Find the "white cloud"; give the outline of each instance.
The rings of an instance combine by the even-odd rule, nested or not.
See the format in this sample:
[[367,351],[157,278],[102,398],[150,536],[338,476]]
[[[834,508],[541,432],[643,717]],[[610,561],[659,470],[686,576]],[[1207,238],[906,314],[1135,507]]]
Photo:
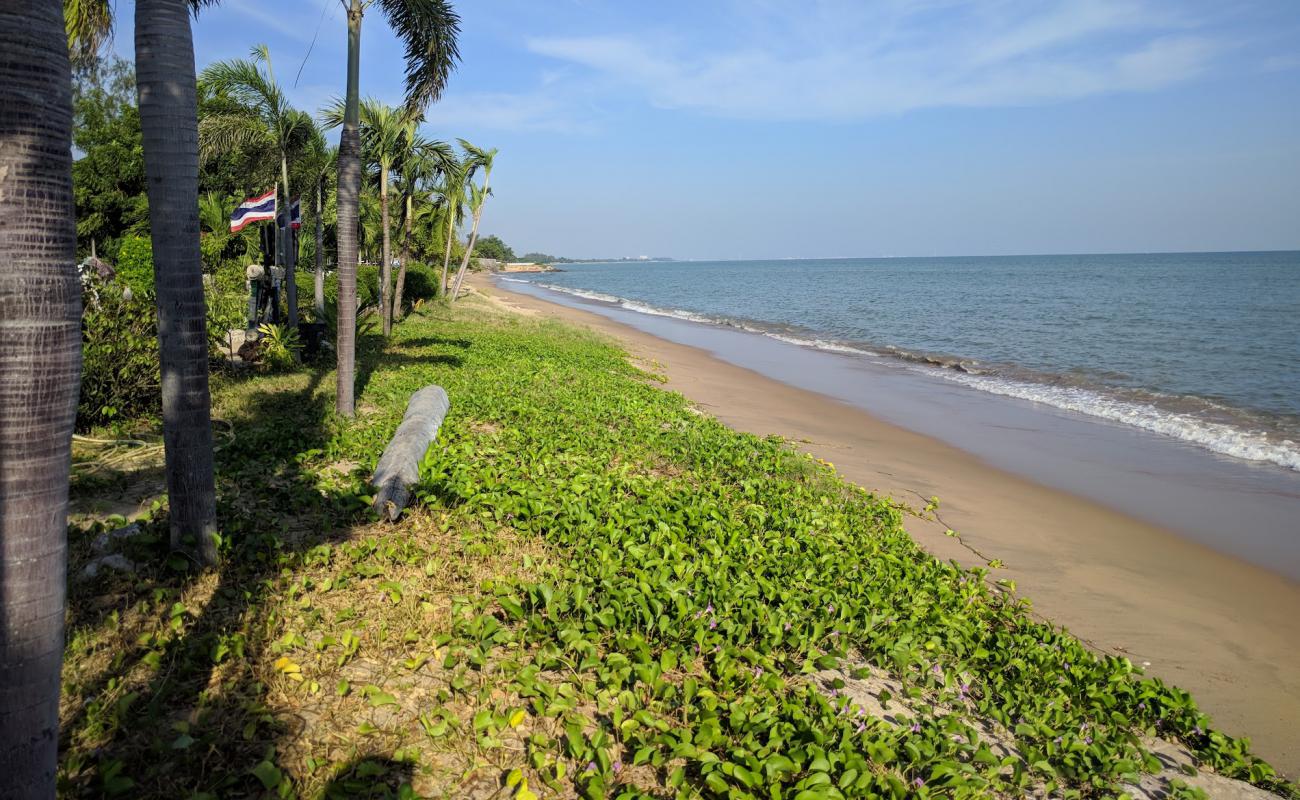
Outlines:
[[435,131],[449,128],[521,131],[540,131],[574,133],[589,130],[589,125],[579,123],[569,107],[544,89],[532,92],[513,93],[507,92],[450,92],[426,110],[426,121]]
[[586,81],[601,84],[609,96],[633,91],[660,107],[698,110],[723,116],[769,119],[851,119],[934,107],[1042,104],[1106,93],[1156,90],[1191,78],[1207,69],[1221,45],[1189,30],[1191,23],[1136,0],[896,0],[866,6],[846,0],[823,0],[809,4],[738,3],[729,31],[698,41],[679,29],[670,33],[534,38],[527,43],[531,51],[586,70],[567,82]]

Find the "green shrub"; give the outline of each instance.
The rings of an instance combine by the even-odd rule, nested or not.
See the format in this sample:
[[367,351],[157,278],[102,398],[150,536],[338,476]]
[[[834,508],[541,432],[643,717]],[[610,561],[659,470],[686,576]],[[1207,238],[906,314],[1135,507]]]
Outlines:
[[404,303],[407,307],[419,300],[430,300],[438,297],[438,288],[439,276],[438,269],[432,266],[417,262],[411,262],[407,268],[403,297]]
[[133,293],[138,294],[152,291],[154,286],[154,266],[150,238],[141,236],[130,236],[124,238],[119,249],[115,267],[118,281],[130,287]]
[[77,425],[82,431],[93,426],[159,413],[161,406],[156,314],[152,293],[143,290],[127,301],[119,286],[99,286],[97,303],[88,303],[83,317],[83,366]]

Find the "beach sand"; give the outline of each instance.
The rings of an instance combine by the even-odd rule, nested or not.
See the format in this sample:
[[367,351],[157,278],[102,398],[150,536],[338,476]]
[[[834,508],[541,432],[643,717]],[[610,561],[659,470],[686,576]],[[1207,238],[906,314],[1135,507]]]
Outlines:
[[1300,585],[1098,504],[997,469],[961,449],[887,423],[839,401],[736,367],[697,349],[659,339],[596,314],[506,291],[479,274],[469,284],[503,307],[583,325],[619,339],[633,356],[667,377],[667,386],[732,428],[761,435],[776,434],[795,440],[800,448],[832,463],[845,479],[878,493],[889,494],[920,511],[932,495],[941,498],[934,520],[909,517],[905,526],[914,538],[936,556],[973,567],[997,558],[1005,564],[994,576],[1014,580],[1021,595],[1032,599],[1035,612],[1066,628],[1102,652],[1125,656],[1152,675],[1189,690],[1222,731],[1251,738],[1255,751],[1292,779],[1300,778]]

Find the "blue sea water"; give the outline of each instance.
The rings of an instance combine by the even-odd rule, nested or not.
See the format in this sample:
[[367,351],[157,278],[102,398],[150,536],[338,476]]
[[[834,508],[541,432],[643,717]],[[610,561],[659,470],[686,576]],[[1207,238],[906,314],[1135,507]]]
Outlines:
[[978,390],[1017,397],[1175,437],[1225,455],[1300,471],[1300,252],[1225,253],[792,260],[704,262],[628,262],[562,265],[562,271],[509,278],[637,311],[736,327],[821,349],[850,353],[932,373]]

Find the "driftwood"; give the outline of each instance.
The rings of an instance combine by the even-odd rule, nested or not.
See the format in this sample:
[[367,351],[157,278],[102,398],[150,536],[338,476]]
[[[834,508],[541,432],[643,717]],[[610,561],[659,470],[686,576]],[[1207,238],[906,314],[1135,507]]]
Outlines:
[[446,392],[441,386],[431,385],[419,390],[412,395],[403,419],[381,457],[370,483],[376,490],[372,507],[393,522],[400,516],[409,499],[409,487],[417,481],[419,463],[436,435],[449,409],[450,402]]

